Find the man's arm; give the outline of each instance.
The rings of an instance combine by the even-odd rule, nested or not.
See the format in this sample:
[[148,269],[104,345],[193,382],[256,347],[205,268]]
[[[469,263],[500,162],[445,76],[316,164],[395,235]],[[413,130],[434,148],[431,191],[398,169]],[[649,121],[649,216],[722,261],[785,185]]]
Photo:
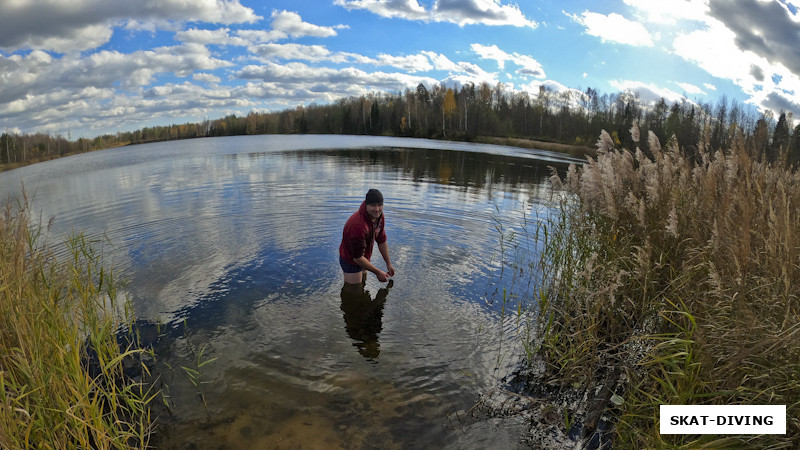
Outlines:
[[353,259],[359,266],[375,274],[379,281],[384,282],[388,281],[389,274],[379,269],[370,262],[367,258],[362,255],[362,256]]
[[390,260],[388,245],[386,240],[378,245],[379,250],[386,264],[387,268],[386,272],[390,277],[394,276],[395,272]]

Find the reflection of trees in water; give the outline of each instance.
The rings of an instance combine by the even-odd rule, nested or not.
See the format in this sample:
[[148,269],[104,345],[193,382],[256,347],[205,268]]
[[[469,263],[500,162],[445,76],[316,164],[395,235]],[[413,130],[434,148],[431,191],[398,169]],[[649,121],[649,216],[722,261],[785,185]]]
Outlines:
[[379,290],[374,299],[372,299],[370,292],[364,289],[364,283],[355,284],[345,283],[341,291],[341,306],[345,323],[345,328],[348,335],[354,341],[353,346],[357,347],[359,354],[372,361],[378,358],[380,351],[378,336],[382,329],[382,318],[385,301],[393,282],[391,279],[386,287]]
[[512,187],[524,186],[529,187],[542,185],[550,176],[549,165],[565,171],[567,163],[546,162],[534,159],[504,155],[452,150],[399,148],[362,148],[353,149],[316,150],[285,152],[284,155],[293,157],[300,161],[324,158],[345,159],[351,164],[377,165],[389,170],[399,172],[415,181],[426,181],[457,186],[463,189],[472,188],[480,189],[500,184]]

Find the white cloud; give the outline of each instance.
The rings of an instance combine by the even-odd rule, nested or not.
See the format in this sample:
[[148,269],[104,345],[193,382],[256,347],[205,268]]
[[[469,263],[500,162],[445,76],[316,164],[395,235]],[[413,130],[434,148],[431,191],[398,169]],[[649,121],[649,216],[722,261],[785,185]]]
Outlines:
[[350,67],[339,69],[309,66],[303,63],[297,62],[278,64],[268,62],[261,65],[249,65],[236,72],[235,76],[249,81],[241,92],[237,91],[236,95],[244,95],[248,98],[256,98],[293,105],[298,103],[327,102],[343,97],[365,95],[376,90],[385,90],[400,91],[414,88],[420,83],[431,85],[438,83],[435,79],[399,73],[369,72]]
[[400,18],[410,20],[427,20],[430,14],[415,0],[335,0],[334,4],[350,9],[364,9],[382,17],[391,18]]
[[344,25],[338,25],[334,27],[324,27],[305,22],[297,12],[282,11],[272,11],[272,30],[257,30],[251,29],[237,30],[233,37],[229,28],[221,28],[212,30],[192,28],[176,32],[175,39],[182,42],[207,45],[234,46],[246,46],[256,44],[265,44],[289,38],[316,37],[331,37],[337,35],[336,29],[343,29],[348,27]]
[[678,35],[673,42],[673,51],[679,56],[695,64],[713,76],[732,80],[747,92],[752,93],[756,90],[756,86],[764,82],[754,75],[754,68],[768,65],[766,61],[751,52],[743,52],[735,45],[735,35],[720,23],[716,22],[708,28]]
[[706,93],[699,87],[690,83],[680,82],[675,82],[686,94],[693,95],[705,95]]
[[581,16],[565,14],[581,25],[585,27],[587,34],[598,37],[604,42],[612,42],[634,46],[639,46],[652,47],[654,44],[648,31],[641,23],[629,20],[617,13],[611,13],[607,15],[586,11]]
[[176,32],[175,39],[181,42],[188,43],[192,43],[204,45],[224,45],[245,46],[251,42],[241,37],[230,36],[230,30],[226,28],[211,30],[191,28],[187,30]]
[[428,71],[434,68],[426,54],[406,55],[399,56],[386,54],[380,54],[375,58],[348,52],[332,52],[323,45],[304,45],[292,43],[282,44],[270,43],[268,44],[255,45],[248,47],[251,53],[258,56],[258,60],[263,62],[281,60],[298,60],[316,62],[353,63],[357,64],[393,67],[411,73]]
[[461,26],[478,24],[496,26],[510,25],[511,26],[536,28],[536,22],[527,19],[517,5],[503,5],[497,0],[436,0],[432,14],[433,20],[440,22],[454,22]]
[[704,21],[708,10],[707,0],[624,0],[624,3],[634,8],[643,15],[645,20],[652,23],[666,25],[676,25],[679,20],[685,20]]
[[[298,62],[291,62],[284,64],[267,63],[260,65],[249,65],[244,67],[234,75],[240,78],[250,80],[258,80],[274,82],[283,81],[289,81],[293,83],[318,84],[330,83],[334,85],[348,84],[371,85],[376,87],[389,88],[416,86],[423,77],[410,76],[402,73],[366,72],[352,67],[339,69],[322,67],[314,67]],[[427,81],[432,81],[428,78],[423,78]]]
[[[122,110],[110,104],[118,105],[121,98],[128,98],[134,105],[140,88],[152,84],[157,74],[166,73],[187,76],[197,72],[211,71],[230,66],[230,62],[215,58],[205,47],[195,44],[187,44],[125,54],[111,51],[101,51],[85,57],[56,58],[42,51],[32,51],[27,56],[13,55],[6,57],[0,56],[0,111],[0,118],[13,118],[17,126],[25,130],[51,128],[60,124],[68,124],[74,129],[87,121],[98,119],[96,126],[106,123],[106,117]],[[139,116],[132,113],[128,120],[135,121]]]
[[526,55],[520,55],[515,52],[513,62],[522,67],[516,72],[524,77],[531,76],[539,78],[544,78],[545,74],[544,70],[540,63],[531,57]]
[[429,58],[433,64],[435,70],[454,72],[460,71],[459,65],[450,60],[448,57],[442,54],[430,51],[423,51],[421,53]]
[[361,9],[369,11],[382,17],[421,21],[444,22],[454,23],[461,26],[470,25],[508,26],[536,28],[537,23],[526,18],[518,6],[509,4],[501,4],[499,0],[436,0],[431,10],[427,10],[416,0],[335,0],[334,4],[350,9]]
[[274,30],[253,30],[250,29],[246,30],[237,30],[235,34],[252,44],[266,43],[284,39],[289,36],[284,31]]
[[209,83],[215,84],[221,82],[221,80],[218,76],[208,73],[196,73],[192,75],[192,79]]
[[543,80],[539,81],[534,81],[528,84],[521,86],[520,89],[525,92],[534,97],[538,97],[542,87],[549,96],[550,106],[558,109],[562,105],[574,108],[580,107],[581,100],[585,98],[585,94],[581,91],[573,88],[568,87],[554,80]]
[[39,49],[56,51],[62,53],[92,49],[109,41],[115,27],[126,26],[132,28],[157,29],[168,23],[180,23],[196,21],[230,24],[235,23],[252,23],[260,19],[252,10],[241,5],[238,0],[198,0],[190,2],[183,0],[164,0],[157,2],[140,2],[125,0],[72,0],[68,1],[48,0],[14,0],[13,5],[5,5],[0,16],[0,49],[11,52],[21,49]]
[[312,24],[303,21],[301,17],[297,12],[283,11],[274,11],[272,14],[272,26],[275,31],[282,32],[291,37],[296,38],[308,36],[317,37],[331,37],[337,35],[336,28],[348,28],[344,25],[340,25],[336,27],[325,27]]
[[496,75],[486,71],[479,66],[475,64],[467,62],[454,62],[444,55],[430,51],[423,51],[422,54],[429,58],[433,66],[433,70],[447,72],[448,76],[441,80],[446,84],[464,85],[470,83],[478,84],[485,82],[493,85],[498,82]]
[[495,79],[495,76],[487,72],[479,66],[471,63],[465,62],[460,62],[458,65],[459,70],[467,75],[471,76],[478,80]]
[[800,49],[797,44],[800,39],[800,22],[796,13],[792,13],[787,6],[777,1],[743,0],[732,2],[714,0],[709,2],[709,22],[715,21],[721,23],[735,35],[735,45],[743,51],[749,51],[758,55],[774,65],[782,65],[789,68],[796,74],[800,74]]
[[614,88],[620,91],[626,91],[638,93],[639,97],[643,104],[648,105],[653,105],[661,98],[665,99],[667,103],[679,102],[686,98],[683,95],[666,88],[661,87],[651,83],[646,83],[638,81],[628,80],[611,80],[610,83]]
[[509,54],[504,51],[499,49],[496,45],[486,46],[475,43],[471,45],[472,50],[476,52],[481,58],[495,60],[501,70],[505,68],[505,62],[511,58]]
[[[268,61],[260,65],[249,65],[234,73],[236,77],[252,81],[248,85],[248,95],[269,98],[273,96],[309,102],[323,94],[326,101],[345,96],[362,95],[375,90],[401,91],[408,88],[412,89],[421,83],[430,86],[440,83],[462,85],[469,83],[479,84],[484,82],[495,85],[498,81],[495,75],[487,72],[477,65],[467,62],[454,62],[445,56],[434,52],[422,52],[421,54],[399,57],[388,55],[381,55],[376,59],[368,59],[369,64],[411,68],[407,73],[369,72],[352,67],[339,69],[311,66],[298,62],[291,62],[280,64]],[[447,76],[440,80],[429,77],[411,75],[414,71],[435,70],[448,72]]]
[[91,49],[101,46],[110,40],[113,32],[110,27],[103,25],[88,25],[81,28],[75,28],[66,30],[62,35],[54,36],[39,36],[33,35],[30,39],[30,48],[39,48],[64,53],[71,51]]
[[231,112],[245,108],[251,108],[256,104],[242,96],[234,96],[229,89],[208,89],[195,85],[185,83],[180,85],[169,85],[161,86],[157,89],[142,92],[137,95],[115,95],[109,99],[92,103],[82,113],[80,123],[58,122],[54,118],[49,122],[57,127],[80,126],[98,130],[115,130],[126,129],[132,124],[144,124],[159,118],[173,118],[178,116],[200,118],[211,110]]
[[427,56],[421,54],[402,56],[396,56],[385,54],[380,54],[375,62],[376,65],[381,65],[395,67],[411,73],[429,71],[434,67]]
[[464,73],[452,74],[441,80],[436,82],[437,85],[440,82],[448,86],[454,86],[458,87],[470,84],[479,85],[485,83],[492,87],[496,85],[501,81],[493,74],[484,72],[481,74],[466,74]]
[[522,55],[515,52],[510,54],[498,48],[496,45],[486,46],[479,44],[472,44],[471,49],[477,53],[481,58],[495,60],[501,70],[505,68],[505,63],[510,62],[520,67],[516,72],[519,75],[526,78],[532,76],[538,78],[544,78],[545,74],[544,70],[540,63],[533,58],[527,55]]
[[319,61],[331,59],[331,53],[325,46],[319,45],[304,45],[291,43],[283,44],[268,43],[249,47],[251,52],[265,59],[303,60],[314,61]]

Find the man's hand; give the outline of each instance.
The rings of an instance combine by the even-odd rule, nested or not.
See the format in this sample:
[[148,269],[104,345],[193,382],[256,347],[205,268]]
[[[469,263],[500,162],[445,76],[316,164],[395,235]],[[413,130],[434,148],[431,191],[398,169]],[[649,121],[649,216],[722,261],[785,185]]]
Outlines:
[[395,275],[395,271],[392,265],[391,264],[387,264],[387,269],[386,273],[387,273],[389,277],[393,277]]
[[375,274],[377,278],[380,282],[387,282],[390,275],[388,273],[381,271],[376,271]]

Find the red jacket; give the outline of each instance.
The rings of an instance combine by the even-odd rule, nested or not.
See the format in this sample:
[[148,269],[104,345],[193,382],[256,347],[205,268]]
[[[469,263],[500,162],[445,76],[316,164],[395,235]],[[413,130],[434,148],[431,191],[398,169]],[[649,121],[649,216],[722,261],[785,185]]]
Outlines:
[[370,261],[375,241],[379,244],[386,242],[387,239],[384,228],[385,224],[383,213],[379,218],[377,223],[373,223],[366,210],[366,206],[363,201],[358,211],[351,215],[344,226],[342,240],[339,249],[339,253],[342,258],[350,264],[357,265],[353,259],[363,256]]

